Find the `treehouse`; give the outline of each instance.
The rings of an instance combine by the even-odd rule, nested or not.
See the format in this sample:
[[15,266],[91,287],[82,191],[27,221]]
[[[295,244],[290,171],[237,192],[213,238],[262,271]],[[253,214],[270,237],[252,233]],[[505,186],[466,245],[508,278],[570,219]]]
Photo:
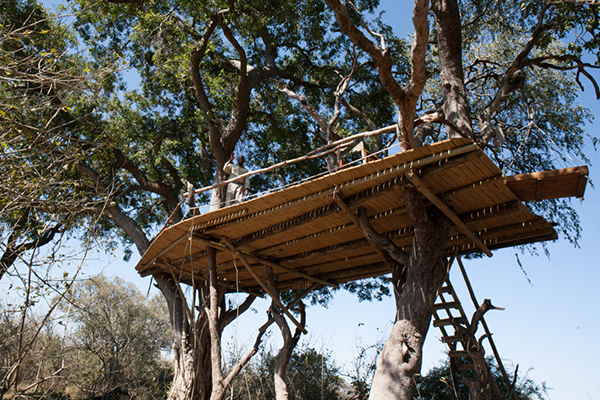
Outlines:
[[[488,369],[483,347],[473,347],[477,326],[481,323],[507,388],[511,383],[482,314],[492,305],[488,299],[478,304],[459,255],[478,252],[491,256],[491,250],[556,239],[557,235],[552,223],[530,211],[524,202],[567,197],[583,197],[588,173],[586,166],[506,177],[475,143],[466,139],[452,139],[348,168],[238,204],[192,217],[165,228],[157,235],[136,267],[142,276],[160,272],[171,274],[176,281],[196,287],[209,279],[207,248],[216,249],[217,282],[230,290],[258,295],[267,294],[302,332],[307,332],[290,312],[294,302],[285,307],[273,289],[273,284],[280,290],[306,288],[295,296],[297,301],[314,289],[390,273],[389,259],[385,251],[364,235],[359,224],[366,219],[374,230],[408,252],[412,244],[414,229],[404,204],[403,187],[413,186],[453,222],[445,248],[450,264],[457,259],[477,313],[469,319],[448,277],[439,290],[433,309],[433,326],[439,328],[449,349],[449,356],[460,371],[471,371],[472,376],[483,376],[477,372]],[[501,399],[499,387],[492,381],[492,399]],[[508,396],[516,400],[514,392]]]
[[465,139],[452,139],[355,166],[241,203],[186,219],[164,229],[156,236],[136,267],[142,277],[160,271],[173,274],[182,283],[192,284],[208,280],[207,247],[217,248],[218,282],[231,290],[257,294],[270,293],[265,283],[265,266],[272,267],[279,290],[338,285],[347,282],[388,273],[387,259],[377,245],[367,239],[359,228],[356,210],[363,207],[373,228],[407,252],[412,244],[413,229],[403,201],[402,186],[413,185],[436,207],[452,220],[454,225],[450,232],[445,250],[448,255],[482,252],[491,257],[491,250],[554,239],[558,236],[551,222],[532,213],[523,202],[564,197],[583,197],[588,171],[586,166],[514,176],[504,176],[498,167],[472,141]]

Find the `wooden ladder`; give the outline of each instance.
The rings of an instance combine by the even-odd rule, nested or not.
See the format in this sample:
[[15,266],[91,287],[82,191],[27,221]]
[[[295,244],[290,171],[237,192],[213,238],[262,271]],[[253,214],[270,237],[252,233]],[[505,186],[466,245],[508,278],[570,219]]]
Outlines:
[[[469,328],[470,320],[465,313],[457,294],[448,277],[439,291],[438,296],[434,305],[433,319],[433,326],[439,329],[442,335],[441,339],[449,348],[449,357],[455,361],[455,365],[458,371],[462,373],[468,373],[468,371],[474,371],[474,362],[467,352],[467,344],[463,340],[461,336],[457,335],[454,324],[459,323]],[[484,318],[482,317],[480,324],[488,335],[487,339],[493,352],[500,371],[506,383],[506,387],[510,387],[511,383],[503,365]],[[470,295],[476,309],[479,307],[460,257],[457,260]],[[492,384],[491,399],[496,400],[502,400],[503,398],[495,381],[492,378]],[[513,392],[511,399],[517,400]]]

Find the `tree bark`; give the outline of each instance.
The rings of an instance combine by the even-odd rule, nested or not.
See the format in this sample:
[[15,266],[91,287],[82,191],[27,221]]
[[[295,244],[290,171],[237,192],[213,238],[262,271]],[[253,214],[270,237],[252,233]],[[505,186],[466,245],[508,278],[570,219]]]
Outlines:
[[[289,394],[286,379],[288,365],[294,350],[298,343],[302,333],[297,326],[293,336],[285,318],[281,310],[273,300],[270,309],[271,317],[277,324],[281,332],[283,340],[283,344],[274,358],[274,382],[275,396],[276,400],[288,400]],[[280,293],[276,286],[276,281],[271,267],[266,267],[266,281],[272,291],[279,297]],[[304,303],[299,300],[298,305],[300,316],[300,323],[303,328],[306,322],[306,315]]]
[[446,120],[450,122],[456,129],[449,129],[449,137],[474,137],[470,119],[470,108],[467,100],[462,61],[462,42],[461,23],[458,5],[456,0],[433,0],[432,5],[438,30],[437,40],[440,63],[440,77],[442,84],[442,109]]
[[[206,316],[200,314],[192,327],[185,310],[187,306],[182,302],[187,301],[181,297],[181,293],[177,288],[178,284],[172,276],[165,274],[152,275],[156,281],[168,304],[173,332],[174,375],[168,398],[175,400],[200,399],[205,400],[209,398],[212,387],[212,379],[210,365],[210,342]],[[199,296],[200,306],[206,296]],[[202,289],[205,293],[207,288],[202,288]]]
[[[408,265],[406,267],[406,280],[400,291],[396,291],[396,319],[390,335],[382,351],[374,378],[369,400],[399,399],[406,400],[412,399],[421,367],[422,359],[422,348],[430,323],[437,291],[445,279],[447,272],[443,251],[451,225],[450,221],[437,209],[430,207],[422,195],[412,188],[406,188],[404,198],[415,229],[415,235]],[[399,275],[392,275],[392,282],[396,287],[402,283],[396,281]]]

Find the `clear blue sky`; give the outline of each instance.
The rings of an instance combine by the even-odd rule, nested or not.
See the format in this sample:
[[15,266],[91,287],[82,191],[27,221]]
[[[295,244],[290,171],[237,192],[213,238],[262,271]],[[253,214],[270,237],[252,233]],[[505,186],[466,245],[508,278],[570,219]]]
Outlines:
[[[584,202],[573,202],[582,220],[583,238],[578,249],[562,239],[548,245],[551,254],[550,259],[543,255],[536,257],[522,254],[521,258],[528,280],[517,263],[512,249],[495,252],[493,258],[465,262],[479,301],[489,298],[506,311],[490,311],[486,317],[501,355],[508,361],[509,370],[513,362],[520,364],[520,376],[526,375],[539,382],[545,381],[552,390],[548,393],[553,400],[589,399],[600,400],[600,382],[598,378],[600,347],[596,338],[600,330],[600,304],[597,287],[600,282],[600,273],[596,240],[600,235],[600,219],[596,207],[600,199],[598,193],[588,185]],[[312,346],[330,350],[340,366],[348,363],[356,354],[356,343],[367,345],[387,337],[394,312],[394,306],[391,298],[376,303],[360,303],[349,293],[338,293],[328,309],[312,306],[308,311],[308,335],[306,339]],[[232,337],[241,345],[251,343],[256,331],[252,328],[263,323],[266,300],[257,308],[258,313],[250,313],[225,333],[224,339]],[[412,2],[394,2],[387,0],[382,3],[387,12],[387,21],[394,26],[398,34],[411,33],[413,29],[410,20]],[[118,275],[137,284],[145,293],[150,282],[137,276],[133,268],[137,260],[135,256],[129,264],[117,259],[109,263],[102,261],[107,275]],[[446,348],[439,341],[439,332],[432,327],[426,341],[424,371],[446,358]],[[594,99],[590,85],[580,98],[582,103],[600,118],[600,102]],[[470,304],[468,296],[461,286],[457,267],[452,272],[453,281],[466,308]],[[598,179],[596,169],[599,161],[597,155],[590,152],[592,164],[590,179]],[[587,128],[592,135],[598,135],[597,130],[592,123]]]

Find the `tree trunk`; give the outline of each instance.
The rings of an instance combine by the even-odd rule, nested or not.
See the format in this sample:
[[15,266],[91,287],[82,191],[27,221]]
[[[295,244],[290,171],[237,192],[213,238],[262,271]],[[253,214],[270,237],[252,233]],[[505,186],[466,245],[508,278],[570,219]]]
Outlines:
[[[283,314],[274,303],[272,303],[273,317],[281,332],[284,340],[283,345],[275,356],[274,363],[274,380],[275,396],[276,400],[288,400],[288,389],[286,379],[288,365],[294,350],[298,343],[302,333],[297,327],[293,337]],[[300,315],[300,324],[305,327],[306,315],[304,303],[299,302],[298,307]]]
[[432,8],[435,14],[438,32],[437,38],[440,63],[440,78],[442,82],[442,94],[443,100],[442,107],[445,118],[458,130],[448,128],[450,138],[463,137],[473,137],[471,122],[469,118],[470,110],[467,98],[462,61],[462,41],[461,22],[458,4],[456,0],[432,0]]
[[[274,358],[274,387],[276,400],[288,400],[289,394],[286,379],[288,365],[294,350],[298,343],[302,333],[298,326],[293,335],[281,309],[277,305],[273,300],[269,311],[272,318],[279,328],[283,339],[283,344]],[[271,290],[279,297],[280,293],[276,285],[276,280],[271,267],[266,267],[266,281]],[[298,309],[300,316],[300,323],[304,328],[306,321],[306,313],[304,303],[300,300],[298,304]]]
[[[382,351],[373,382],[369,400],[412,399],[421,367],[422,359],[422,348],[429,326],[437,293],[446,276],[447,272],[443,251],[451,224],[449,220],[434,207],[429,207],[425,199],[415,189],[405,188],[405,201],[415,228],[415,235],[406,274],[406,280],[401,290],[396,295],[396,319],[389,337]],[[392,282],[396,287],[402,283]],[[398,280],[396,275],[391,280]]]
[[[209,399],[212,388],[210,353],[210,341],[208,329],[208,321],[204,313],[200,314],[192,327],[185,311],[186,306],[183,302],[175,280],[167,274],[156,274],[154,277],[168,304],[173,332],[174,375],[168,398],[174,400]],[[202,304],[205,296],[199,296],[200,309],[203,309]]]
[[287,367],[293,351],[296,344],[291,345],[286,343],[278,352],[274,360],[274,384],[275,396],[276,400],[288,400],[288,390],[286,381],[286,377]]

